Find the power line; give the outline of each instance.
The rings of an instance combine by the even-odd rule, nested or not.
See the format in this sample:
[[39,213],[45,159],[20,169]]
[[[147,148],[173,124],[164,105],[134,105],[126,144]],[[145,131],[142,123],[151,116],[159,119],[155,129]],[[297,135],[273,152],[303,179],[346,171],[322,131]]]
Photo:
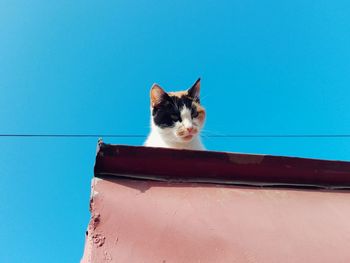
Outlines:
[[[205,135],[202,137],[217,138],[350,138],[350,134],[226,134],[224,135],[213,134],[209,135]],[[145,138],[147,135],[133,134],[0,134],[0,137],[33,137],[46,138],[44,137],[51,138],[96,138],[100,137],[105,138]]]
[[245,135],[238,134],[234,135],[212,135],[208,137],[221,138],[229,137],[234,138],[350,138],[350,134],[337,134],[333,135],[323,134],[261,134]]
[[58,137],[67,138],[93,138],[104,137],[133,138],[142,138],[147,136],[141,135],[137,135],[117,134],[0,134],[0,137],[43,137],[60,138]]

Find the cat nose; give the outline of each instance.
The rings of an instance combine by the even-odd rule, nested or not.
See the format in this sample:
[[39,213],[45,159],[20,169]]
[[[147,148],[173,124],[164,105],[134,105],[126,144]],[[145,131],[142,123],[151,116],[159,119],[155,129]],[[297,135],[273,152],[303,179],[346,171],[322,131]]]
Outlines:
[[189,127],[188,129],[187,127],[188,132],[191,132],[193,129],[193,127]]

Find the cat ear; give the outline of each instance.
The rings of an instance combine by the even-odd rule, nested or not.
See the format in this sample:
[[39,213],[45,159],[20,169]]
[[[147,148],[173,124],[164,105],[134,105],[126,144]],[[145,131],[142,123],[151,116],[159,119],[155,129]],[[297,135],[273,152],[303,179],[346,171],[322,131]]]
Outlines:
[[200,78],[197,79],[197,80],[189,90],[188,88],[188,92],[187,90],[189,96],[193,98],[194,100],[199,102],[200,88]]
[[159,105],[164,99],[167,94],[158,84],[153,84],[153,85],[150,92],[151,102],[152,107]]

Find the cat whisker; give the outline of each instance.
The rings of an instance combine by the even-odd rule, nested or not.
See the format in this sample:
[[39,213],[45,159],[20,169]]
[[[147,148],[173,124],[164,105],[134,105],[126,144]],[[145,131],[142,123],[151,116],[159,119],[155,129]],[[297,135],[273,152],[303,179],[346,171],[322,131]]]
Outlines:
[[207,133],[212,136],[217,136],[224,137],[228,136],[227,134],[223,134],[218,132],[213,132],[208,130],[202,129],[202,133]]
[[202,96],[200,98],[201,101],[205,100],[208,96],[209,98],[209,93],[208,95]]

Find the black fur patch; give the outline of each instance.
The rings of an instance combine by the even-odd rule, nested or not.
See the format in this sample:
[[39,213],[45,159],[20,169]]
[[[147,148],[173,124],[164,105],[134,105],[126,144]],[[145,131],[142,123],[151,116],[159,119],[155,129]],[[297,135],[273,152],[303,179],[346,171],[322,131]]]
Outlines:
[[177,121],[182,121],[180,114],[180,112],[184,106],[192,111],[192,116],[195,116],[196,110],[193,105],[193,99],[188,96],[184,95],[181,97],[174,96],[170,96],[165,93],[160,103],[152,109],[152,114],[154,122],[158,127],[163,128],[168,128],[173,127]]

